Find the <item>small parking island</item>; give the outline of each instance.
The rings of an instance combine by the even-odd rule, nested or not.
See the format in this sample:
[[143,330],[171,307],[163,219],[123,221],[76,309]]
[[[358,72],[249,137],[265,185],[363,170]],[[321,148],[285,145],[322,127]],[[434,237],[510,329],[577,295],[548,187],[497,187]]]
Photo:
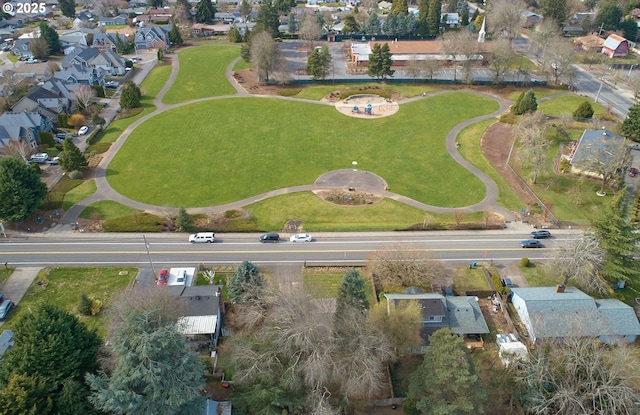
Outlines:
[[376,118],[385,117],[395,114],[399,109],[399,105],[396,101],[373,94],[362,94],[358,95],[353,95],[335,104],[336,109],[343,114],[346,115],[359,118],[368,118],[372,119]]

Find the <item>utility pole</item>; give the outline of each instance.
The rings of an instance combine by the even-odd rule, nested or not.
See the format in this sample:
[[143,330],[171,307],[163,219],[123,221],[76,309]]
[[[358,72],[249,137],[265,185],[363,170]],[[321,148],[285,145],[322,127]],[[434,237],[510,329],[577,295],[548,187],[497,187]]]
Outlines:
[[148,243],[147,242],[145,235],[143,235],[143,238],[148,257],[152,272],[153,272],[155,278],[155,271],[153,266],[152,261],[150,254],[150,244]]

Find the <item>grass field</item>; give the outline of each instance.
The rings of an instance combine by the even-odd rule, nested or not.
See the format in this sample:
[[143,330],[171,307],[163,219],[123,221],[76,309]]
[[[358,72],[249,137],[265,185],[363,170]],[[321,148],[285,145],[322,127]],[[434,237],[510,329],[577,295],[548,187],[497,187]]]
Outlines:
[[354,95],[357,94],[357,89],[362,87],[366,88],[374,86],[378,86],[386,90],[394,91],[399,93],[406,97],[412,97],[420,95],[425,92],[428,93],[441,90],[446,89],[446,86],[434,84],[387,84],[364,83],[360,84],[341,84],[319,85],[311,85],[305,87],[294,97],[312,100],[320,100],[324,97],[332,92],[350,89],[354,89]]
[[568,113],[570,115],[577,109],[579,105],[586,101],[590,102],[592,107],[594,110],[594,118],[605,118],[609,117],[607,109],[599,104],[593,103],[590,99],[576,95],[571,94],[557,97],[538,104],[538,110],[549,116],[562,116]]
[[13,268],[6,268],[2,267],[4,268],[0,268],[0,293],[4,284],[13,272]]
[[[21,314],[28,313],[31,308],[42,303],[49,303],[60,307],[77,316],[77,307],[80,301],[81,293],[102,301],[106,308],[113,294],[125,288],[137,274],[137,269],[124,267],[86,268],[63,268],[53,267],[42,270],[17,307],[15,312],[4,325],[2,329],[11,329]],[[88,327],[97,329],[99,334],[104,337],[105,333],[104,310],[103,306],[103,311],[96,316],[78,316]],[[44,285],[38,284],[39,281],[47,281]]]
[[81,212],[80,217],[84,219],[93,219],[108,220],[132,215],[137,212],[142,213],[142,212],[135,209],[111,200],[105,200],[93,203],[88,206]]
[[455,289],[457,295],[465,295],[464,293],[468,291],[479,291],[490,290],[491,288],[485,277],[481,268],[475,268],[471,269],[467,268],[455,268],[453,271],[453,281]]
[[63,210],[69,210],[73,205],[91,195],[96,192],[97,188],[96,182],[92,179],[84,182],[80,185],[72,189],[65,194],[63,204]]
[[[337,267],[328,268],[324,267],[307,267],[302,269],[304,292],[316,298],[336,298],[340,287],[344,279],[347,268]],[[374,304],[373,290],[370,282],[362,275],[363,270],[358,270],[361,278],[365,279],[365,290],[370,305]]]
[[236,94],[236,90],[226,79],[226,70],[228,66],[239,54],[239,48],[230,46],[216,46],[212,45],[186,49],[178,53],[180,68],[179,73],[175,81],[163,98],[163,102],[167,104],[174,104],[205,97]]
[[[451,159],[445,148],[445,136],[453,126],[465,119],[495,111],[498,107],[494,101],[483,96],[461,92],[454,92],[406,104],[393,117],[371,120],[346,117],[330,107],[274,99],[236,98],[194,104],[169,111],[142,124],[133,132],[108,168],[108,180],[116,190],[126,196],[151,204],[190,207],[216,205],[235,201],[278,188],[313,183],[321,174],[335,169],[350,168],[352,160],[357,160],[361,169],[374,172],[387,180],[391,190],[429,204],[447,207],[458,207],[476,203],[484,197],[485,189],[478,179]],[[209,122],[213,114],[225,114],[218,122]],[[139,163],[139,154],[145,154],[145,163]]]

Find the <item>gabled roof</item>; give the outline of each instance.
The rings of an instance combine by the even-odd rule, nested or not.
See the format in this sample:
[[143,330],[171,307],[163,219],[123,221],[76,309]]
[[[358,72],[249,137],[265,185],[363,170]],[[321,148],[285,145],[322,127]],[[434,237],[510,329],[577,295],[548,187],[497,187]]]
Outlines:
[[42,116],[35,112],[6,112],[0,115],[0,126],[3,127],[10,137],[15,138],[21,137],[21,129],[26,128],[33,128],[41,126]]
[[621,43],[628,43],[628,41],[624,38],[620,36],[613,34],[612,33],[605,41],[603,45],[604,48],[607,48],[611,50],[615,50],[619,47]]
[[597,337],[604,336],[631,336],[640,335],[640,323],[635,315],[633,308],[616,299],[596,300],[577,288],[567,286],[564,292],[556,292],[556,287],[532,287],[522,288],[516,287],[511,289],[516,303],[516,297],[521,298],[524,302],[535,337],[540,338],[566,337],[572,335]]

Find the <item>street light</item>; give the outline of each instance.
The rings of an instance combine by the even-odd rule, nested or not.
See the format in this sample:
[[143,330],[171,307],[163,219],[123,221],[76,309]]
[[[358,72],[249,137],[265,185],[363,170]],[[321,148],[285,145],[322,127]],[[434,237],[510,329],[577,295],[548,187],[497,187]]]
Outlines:
[[143,235],[143,238],[145,246],[148,256],[149,261],[151,268],[152,271],[155,277],[155,271],[153,266],[152,261],[150,254],[150,249],[151,247],[149,243],[148,244],[145,235]]

